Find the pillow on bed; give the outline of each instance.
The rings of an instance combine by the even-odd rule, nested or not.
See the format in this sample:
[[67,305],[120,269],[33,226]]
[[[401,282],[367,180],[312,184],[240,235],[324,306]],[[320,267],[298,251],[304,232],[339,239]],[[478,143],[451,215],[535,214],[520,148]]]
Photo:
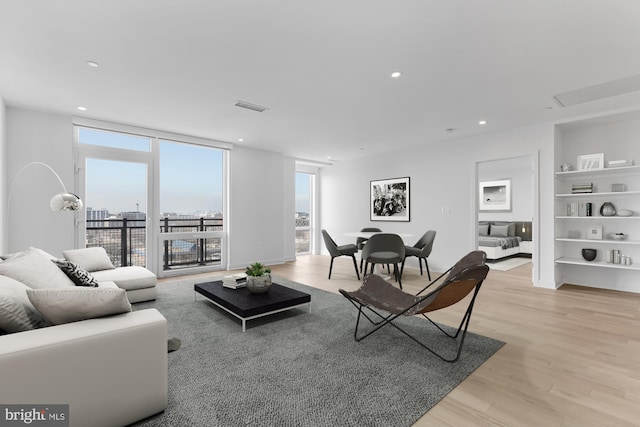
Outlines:
[[489,234],[489,224],[480,224],[478,230],[479,228],[479,235],[484,236],[488,236]]
[[490,236],[497,237],[508,237],[508,225],[495,225],[495,224],[491,226],[490,231]]
[[513,222],[501,222],[497,221],[493,223],[493,225],[502,226],[508,226],[507,236],[511,237],[515,237],[515,225],[517,225]]

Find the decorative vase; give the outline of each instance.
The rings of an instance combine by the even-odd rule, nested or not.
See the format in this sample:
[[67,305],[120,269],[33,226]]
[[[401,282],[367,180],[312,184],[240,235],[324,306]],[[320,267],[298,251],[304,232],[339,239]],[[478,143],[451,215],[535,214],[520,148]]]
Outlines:
[[268,292],[272,284],[271,278],[271,274],[267,274],[260,276],[247,276],[246,286],[249,291],[254,294],[260,294]]
[[611,202],[604,202],[601,207],[600,210],[600,214],[603,216],[615,216],[616,212],[616,210],[614,206]]
[[587,261],[592,261],[596,258],[597,254],[597,249],[585,248],[583,249],[582,250],[582,254],[583,258]]

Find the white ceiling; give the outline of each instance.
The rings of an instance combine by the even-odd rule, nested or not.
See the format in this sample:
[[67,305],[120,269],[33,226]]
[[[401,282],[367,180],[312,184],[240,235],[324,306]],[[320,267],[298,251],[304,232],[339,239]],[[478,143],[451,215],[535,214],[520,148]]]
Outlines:
[[[294,157],[324,161],[330,156],[338,161],[419,144],[435,143],[485,132],[640,105],[640,91],[563,108],[554,103],[552,95],[640,74],[640,1],[621,0],[141,0],[0,0],[0,95],[8,106],[17,106],[136,125],[278,151]],[[268,107],[263,114],[233,106],[238,99]],[[401,79],[390,79],[391,71],[403,70]],[[100,68],[88,68],[87,61],[98,61]],[[481,118],[489,122],[484,128],[476,125]]]

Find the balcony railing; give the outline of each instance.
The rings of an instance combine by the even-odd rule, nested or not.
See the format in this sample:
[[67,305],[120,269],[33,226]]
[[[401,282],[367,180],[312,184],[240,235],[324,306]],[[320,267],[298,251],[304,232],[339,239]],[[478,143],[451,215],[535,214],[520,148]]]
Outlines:
[[[146,223],[144,219],[115,219],[87,220],[86,235],[86,247],[93,247],[99,246],[104,248],[115,266],[126,266],[131,265],[146,266]],[[215,265],[221,263],[221,238],[198,238],[196,239],[187,239],[165,240],[163,250],[163,266],[165,270],[206,265]],[[219,218],[199,218],[195,219],[173,218],[162,218],[160,232],[167,233],[209,231],[223,231],[223,220]]]
[[301,218],[295,218],[295,226],[296,233],[295,242],[296,253],[310,253],[310,226],[308,217],[303,217]]

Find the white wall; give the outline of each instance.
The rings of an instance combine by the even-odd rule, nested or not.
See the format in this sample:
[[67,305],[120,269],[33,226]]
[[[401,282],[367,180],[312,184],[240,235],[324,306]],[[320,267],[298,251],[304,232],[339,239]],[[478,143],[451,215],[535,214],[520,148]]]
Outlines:
[[74,175],[73,176],[72,130],[71,117],[16,108],[8,107],[6,111],[7,141],[7,180],[9,187],[13,181],[11,204],[7,211],[8,219],[8,251],[13,252],[31,246],[39,247],[59,257],[62,250],[74,247],[74,212],[52,212],[49,208],[49,199],[63,190],[54,175],[43,166],[31,166],[16,177],[21,168],[31,162],[44,162],[53,168],[60,176],[69,191],[73,191]]
[[[287,259],[295,259],[294,200],[295,162],[277,153],[253,150],[236,146],[229,155],[230,185],[229,251],[228,262],[231,268],[242,268],[252,262],[259,261],[271,264],[280,263]],[[8,251],[12,252],[35,246],[59,256],[64,249],[74,248],[74,214],[67,212],[51,212],[48,207],[51,196],[61,191],[59,184],[53,175],[44,167],[32,166],[24,171],[16,180],[8,225]],[[7,174],[2,174],[9,182],[22,166],[30,162],[39,161],[49,164],[61,177],[69,191],[74,191],[73,158],[73,132],[72,117],[17,108],[8,107],[6,123],[7,135],[6,144]]]
[[6,183],[6,107],[1,96],[0,99],[0,225],[0,253],[7,253],[8,248],[6,234],[6,196],[8,189]]
[[[437,233],[429,263],[433,271],[444,271],[475,246],[476,196],[476,162],[530,155],[537,158],[539,152],[540,200],[540,229],[534,231],[534,241],[538,241],[540,270],[537,286],[554,287],[553,233],[553,202],[554,124],[542,124],[433,145],[426,144],[405,150],[397,150],[385,156],[372,156],[323,168],[321,172],[322,179],[321,194],[321,228],[327,229],[340,245],[355,240],[343,234],[368,226],[378,226],[385,231],[411,233],[414,237],[405,239],[405,243],[412,244],[428,229],[435,229]],[[369,180],[398,177],[409,176],[411,180],[411,222],[370,222],[369,217]],[[411,258],[406,264],[417,268],[417,262]]]
[[478,177],[480,182],[485,181],[491,181],[509,179],[511,182],[511,194],[512,210],[503,212],[501,211],[492,212],[490,211],[478,212],[478,219],[486,221],[531,221],[534,207],[533,200],[534,201],[532,175],[532,159],[529,157],[522,157],[514,159],[503,159],[480,163],[478,166]]

